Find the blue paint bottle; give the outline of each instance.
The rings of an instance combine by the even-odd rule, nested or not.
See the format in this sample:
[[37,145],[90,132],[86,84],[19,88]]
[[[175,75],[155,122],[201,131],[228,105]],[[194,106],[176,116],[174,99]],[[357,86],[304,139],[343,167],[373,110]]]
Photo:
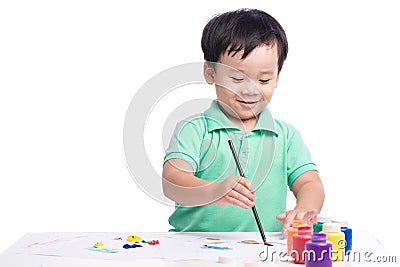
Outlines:
[[333,218],[332,222],[339,223],[341,228],[341,233],[342,231],[345,235],[346,246],[345,247],[345,254],[347,255],[351,252],[352,248],[352,229],[348,226],[348,222],[346,221],[334,219]]
[[341,231],[345,234],[346,245],[345,249],[345,253],[346,255],[350,253],[352,249],[352,229],[347,227],[341,227]]

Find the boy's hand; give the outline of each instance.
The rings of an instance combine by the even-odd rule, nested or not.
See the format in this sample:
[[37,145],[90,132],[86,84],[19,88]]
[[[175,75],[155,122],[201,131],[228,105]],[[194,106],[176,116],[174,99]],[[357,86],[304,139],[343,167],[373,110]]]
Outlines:
[[246,209],[250,207],[254,206],[254,202],[255,198],[254,191],[252,187],[250,182],[245,178],[237,176],[232,176],[227,178],[223,181],[219,183],[217,191],[218,195],[219,196],[223,195],[217,200],[214,203],[220,206],[224,206],[230,204]]
[[290,210],[276,216],[277,220],[281,221],[283,224],[282,230],[282,234],[286,234],[289,227],[294,219],[305,220],[309,226],[316,222],[317,215],[318,213],[317,209],[306,210],[302,209],[293,209],[295,210]]

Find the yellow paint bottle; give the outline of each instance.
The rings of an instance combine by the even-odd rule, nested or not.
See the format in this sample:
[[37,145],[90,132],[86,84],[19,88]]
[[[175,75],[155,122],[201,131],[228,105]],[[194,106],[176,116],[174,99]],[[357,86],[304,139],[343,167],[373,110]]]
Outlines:
[[308,223],[304,220],[293,220],[293,221],[290,228],[288,228],[287,233],[287,252],[290,256],[293,248],[293,235],[298,233],[298,227],[301,226],[306,226],[307,224]]
[[327,240],[329,240],[332,244],[332,256],[331,254],[332,261],[343,261],[345,253],[345,249],[346,245],[345,236],[343,232],[341,232],[340,225],[339,223],[324,223],[322,227],[323,227],[322,231],[327,235]]

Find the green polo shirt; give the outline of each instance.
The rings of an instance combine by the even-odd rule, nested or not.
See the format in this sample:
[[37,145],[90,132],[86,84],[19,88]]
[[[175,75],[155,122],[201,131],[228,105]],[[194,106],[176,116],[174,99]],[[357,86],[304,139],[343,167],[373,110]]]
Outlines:
[[[228,142],[229,138],[233,142],[246,178],[251,182],[255,190],[256,199],[255,203],[264,231],[281,231],[282,225],[275,216],[285,211],[287,190],[298,176],[307,171],[316,170],[316,166],[311,160],[310,154],[299,133],[293,126],[278,120],[273,119],[270,112],[266,107],[260,114],[256,126],[250,131],[243,132],[225,116],[214,99],[209,108],[203,113],[192,116],[178,123],[165,155],[164,163],[170,159],[176,158],[184,160],[191,165],[195,176],[209,181],[221,181],[230,176],[239,176]],[[176,203],[175,210],[168,220],[172,227],[171,231],[212,232],[248,231],[256,232],[258,229],[251,209],[246,210],[232,205],[220,206],[215,204],[190,207]]]

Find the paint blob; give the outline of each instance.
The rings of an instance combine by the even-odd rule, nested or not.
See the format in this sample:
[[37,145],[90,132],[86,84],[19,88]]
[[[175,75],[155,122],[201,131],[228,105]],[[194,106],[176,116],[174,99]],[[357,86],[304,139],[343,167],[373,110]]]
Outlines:
[[246,244],[262,244],[260,242],[253,240],[242,240],[244,241],[240,241],[239,243]]
[[116,253],[119,251],[116,249],[111,249],[103,248],[94,246],[86,249],[89,249],[87,250],[94,251],[104,253]]
[[153,240],[146,242],[150,245],[159,245],[159,241],[157,240]]
[[223,250],[232,250],[232,248],[226,247],[212,246],[208,245],[204,245],[200,248],[204,249],[208,249]]
[[98,242],[93,246],[97,247],[101,247],[105,245],[101,242]]
[[208,237],[207,240],[220,240],[220,238]]
[[141,237],[132,235],[129,235],[127,239],[128,242],[134,242],[141,241],[142,239]]
[[122,246],[124,247],[122,248],[127,249],[140,247],[144,247],[141,245],[135,244],[129,245],[131,244],[126,244]]

